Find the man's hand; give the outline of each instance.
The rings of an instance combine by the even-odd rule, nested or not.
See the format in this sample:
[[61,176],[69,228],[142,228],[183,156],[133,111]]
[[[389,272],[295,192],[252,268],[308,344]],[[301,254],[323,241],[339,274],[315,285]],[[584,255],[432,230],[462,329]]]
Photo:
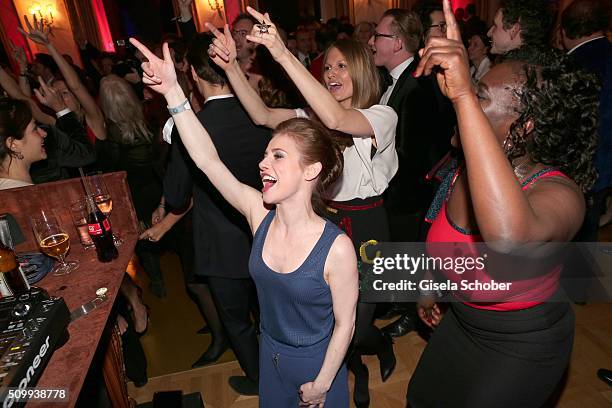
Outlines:
[[37,98],[41,103],[47,106],[55,111],[57,113],[67,108],[60,94],[56,90],[48,86],[39,75],[38,79],[40,86],[40,88],[34,91]]

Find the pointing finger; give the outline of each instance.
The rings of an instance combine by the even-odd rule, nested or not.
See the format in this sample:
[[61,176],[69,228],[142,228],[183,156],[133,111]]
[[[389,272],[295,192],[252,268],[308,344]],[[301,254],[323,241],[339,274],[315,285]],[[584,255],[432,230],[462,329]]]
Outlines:
[[162,46],[162,51],[164,62],[171,63],[173,63],[169,48],[169,46],[167,42],[164,42]]
[[265,19],[264,15],[263,15],[253,8],[249,6],[247,8],[247,12],[257,19],[260,22],[264,21],[265,23]]
[[443,0],[443,6],[444,12],[447,29],[446,34],[448,39],[460,41],[461,39],[461,35],[459,25],[458,25],[452,10],[450,0]]
[[224,38],[224,36],[215,26],[208,22],[206,22],[205,25],[215,37],[219,39]]
[[228,24],[226,23],[224,26],[224,34],[228,44],[234,41],[233,40],[233,39],[231,31]]
[[130,38],[129,40],[131,44],[135,46],[138,50],[140,50],[143,55],[150,61],[151,61],[157,58],[146,46],[134,38]]

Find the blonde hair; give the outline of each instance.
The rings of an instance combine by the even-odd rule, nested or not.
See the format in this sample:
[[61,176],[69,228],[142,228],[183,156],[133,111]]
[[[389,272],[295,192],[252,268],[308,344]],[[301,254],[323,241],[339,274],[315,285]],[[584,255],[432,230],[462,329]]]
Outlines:
[[124,144],[133,144],[138,138],[142,138],[148,141],[152,141],[152,134],[147,126],[142,105],[136,94],[129,83],[123,79],[115,75],[108,75],[101,80],[99,97],[101,107],[107,119],[118,127],[120,131],[120,142]]
[[380,98],[380,78],[371,52],[366,46],[359,42],[351,39],[336,40],[325,52],[324,61],[326,61],[329,51],[334,48],[341,52],[347,63],[347,67],[352,81],[353,89],[351,104],[353,108],[368,108],[378,103]]

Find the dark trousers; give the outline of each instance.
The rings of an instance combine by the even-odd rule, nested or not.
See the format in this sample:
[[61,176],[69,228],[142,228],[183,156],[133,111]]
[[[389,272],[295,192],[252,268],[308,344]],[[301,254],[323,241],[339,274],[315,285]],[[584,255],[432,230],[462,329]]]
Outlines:
[[232,347],[239,363],[248,378],[253,382],[257,382],[259,378],[259,348],[255,326],[251,317],[251,303],[257,302],[254,284],[250,278],[242,279],[232,279],[208,276],[207,280],[216,305],[219,316],[228,336]]

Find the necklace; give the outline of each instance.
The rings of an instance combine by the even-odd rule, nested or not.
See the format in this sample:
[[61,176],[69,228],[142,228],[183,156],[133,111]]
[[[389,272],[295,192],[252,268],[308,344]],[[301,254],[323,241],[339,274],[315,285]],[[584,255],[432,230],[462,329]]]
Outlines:
[[526,179],[532,172],[535,165],[530,159],[525,156],[518,158],[512,162],[513,167],[513,171],[518,180],[522,183],[524,179]]

